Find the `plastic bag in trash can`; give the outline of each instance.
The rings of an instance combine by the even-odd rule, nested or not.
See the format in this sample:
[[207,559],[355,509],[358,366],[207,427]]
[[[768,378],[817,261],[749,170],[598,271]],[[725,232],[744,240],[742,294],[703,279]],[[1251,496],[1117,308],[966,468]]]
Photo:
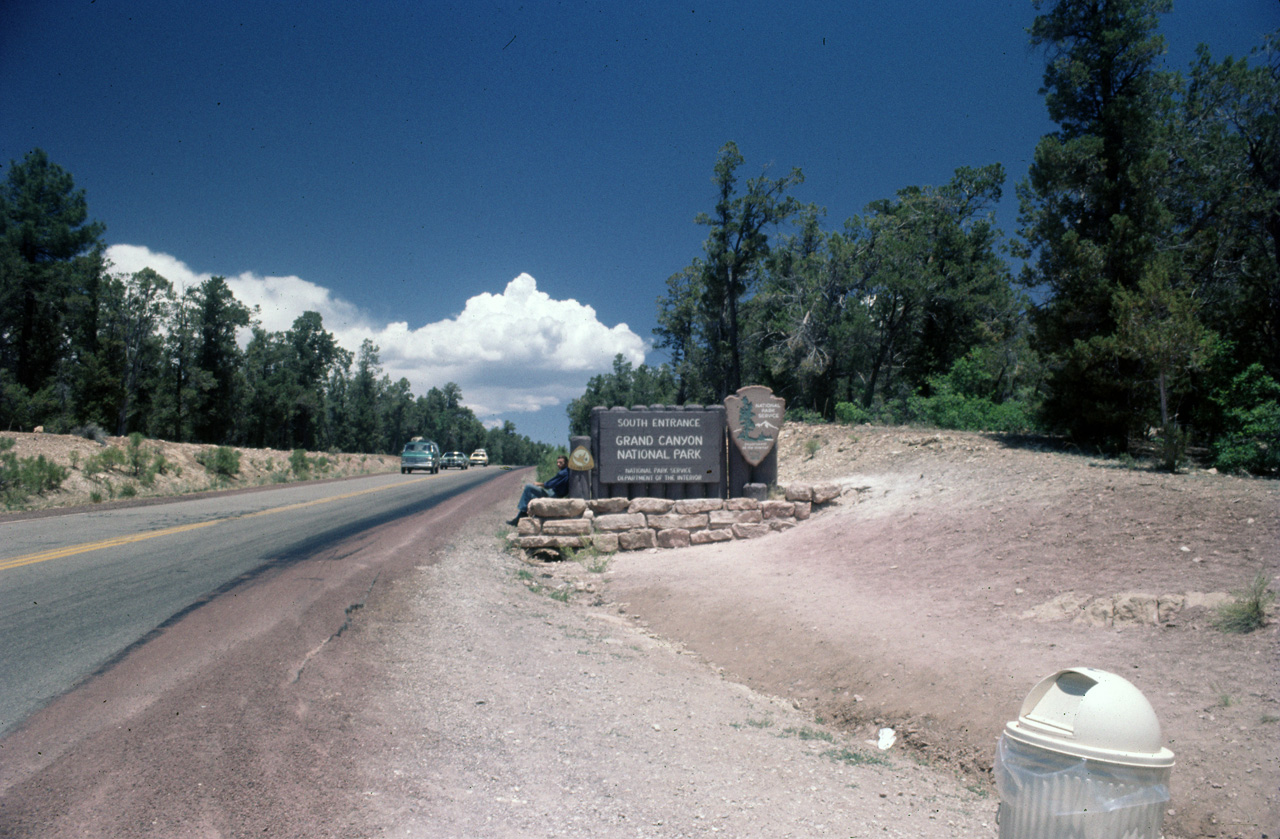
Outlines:
[[[1039,804],[1048,803],[1052,815],[1061,816],[1119,811],[1126,808],[1147,807],[1169,801],[1168,768],[1133,767],[1096,760],[1091,760],[1027,746],[1002,733],[998,742],[994,772],[1001,802],[1016,809],[1028,803],[1023,796],[1034,796]],[[1043,801],[1046,791],[1050,791],[1048,802]]]

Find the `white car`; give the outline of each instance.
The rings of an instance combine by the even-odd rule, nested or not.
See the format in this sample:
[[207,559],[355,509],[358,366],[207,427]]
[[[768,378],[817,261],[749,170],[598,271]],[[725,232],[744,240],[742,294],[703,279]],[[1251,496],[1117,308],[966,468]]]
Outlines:
[[443,454],[440,458],[440,469],[457,468],[461,470],[465,470],[469,467],[469,462],[464,454],[459,451],[451,451]]

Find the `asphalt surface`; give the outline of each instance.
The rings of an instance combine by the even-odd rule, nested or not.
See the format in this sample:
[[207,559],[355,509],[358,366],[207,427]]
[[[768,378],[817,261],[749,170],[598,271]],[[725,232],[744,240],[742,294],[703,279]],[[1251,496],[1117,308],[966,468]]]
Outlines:
[[48,702],[115,663],[185,615],[265,573],[292,566],[358,534],[422,512],[502,474],[496,470],[469,470],[433,476],[377,475],[342,481],[287,486],[269,491],[226,494],[159,505],[104,511],[90,509],[53,517],[0,522],[0,660],[0,737]]
[[[525,474],[494,471],[426,482],[397,476],[318,487],[320,497],[347,497],[319,505],[284,494],[271,500],[231,500],[269,514],[250,518],[253,534],[240,533],[235,519],[198,529],[203,538],[167,549],[171,555],[187,551],[192,564],[251,542],[261,547],[259,564],[247,571],[227,568],[228,580],[179,610],[0,737],[0,837],[261,836],[360,836],[350,799],[333,796],[334,787],[348,788],[355,748],[343,745],[361,678],[359,660],[325,671],[333,651],[366,604],[406,574],[429,563],[479,511],[513,504]],[[291,540],[265,524],[301,515]],[[362,514],[349,512],[353,497],[378,499]],[[63,561],[50,559],[5,570],[1,574]],[[170,511],[194,524],[206,518]],[[108,562],[105,549],[84,552]],[[326,510],[316,519],[300,511]]]

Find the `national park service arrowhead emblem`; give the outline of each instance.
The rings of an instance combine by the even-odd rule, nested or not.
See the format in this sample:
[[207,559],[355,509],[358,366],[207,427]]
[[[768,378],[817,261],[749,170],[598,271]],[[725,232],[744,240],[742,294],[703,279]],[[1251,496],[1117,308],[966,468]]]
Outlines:
[[595,466],[593,458],[589,450],[582,446],[578,446],[570,455],[568,459],[568,465],[571,470],[578,471],[590,471]]
[[784,419],[785,409],[785,400],[772,394],[769,388],[757,385],[740,388],[735,395],[728,396],[725,400],[730,437],[746,461],[753,467],[760,465],[774,447]]

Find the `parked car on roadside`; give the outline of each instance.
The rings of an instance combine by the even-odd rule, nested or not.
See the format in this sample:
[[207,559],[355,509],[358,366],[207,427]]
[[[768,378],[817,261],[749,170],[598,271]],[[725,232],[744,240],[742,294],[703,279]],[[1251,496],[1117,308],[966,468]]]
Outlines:
[[468,468],[469,462],[466,456],[460,451],[451,451],[443,454],[440,459],[440,468],[444,469],[453,468],[458,468],[464,470]]
[[434,441],[424,440],[418,436],[406,443],[401,455],[400,469],[402,475],[418,470],[426,471],[432,474],[438,473],[440,466],[440,454],[438,446]]
[[469,459],[471,466],[482,466],[487,467],[489,464],[489,459],[486,450],[482,448],[472,452]]

